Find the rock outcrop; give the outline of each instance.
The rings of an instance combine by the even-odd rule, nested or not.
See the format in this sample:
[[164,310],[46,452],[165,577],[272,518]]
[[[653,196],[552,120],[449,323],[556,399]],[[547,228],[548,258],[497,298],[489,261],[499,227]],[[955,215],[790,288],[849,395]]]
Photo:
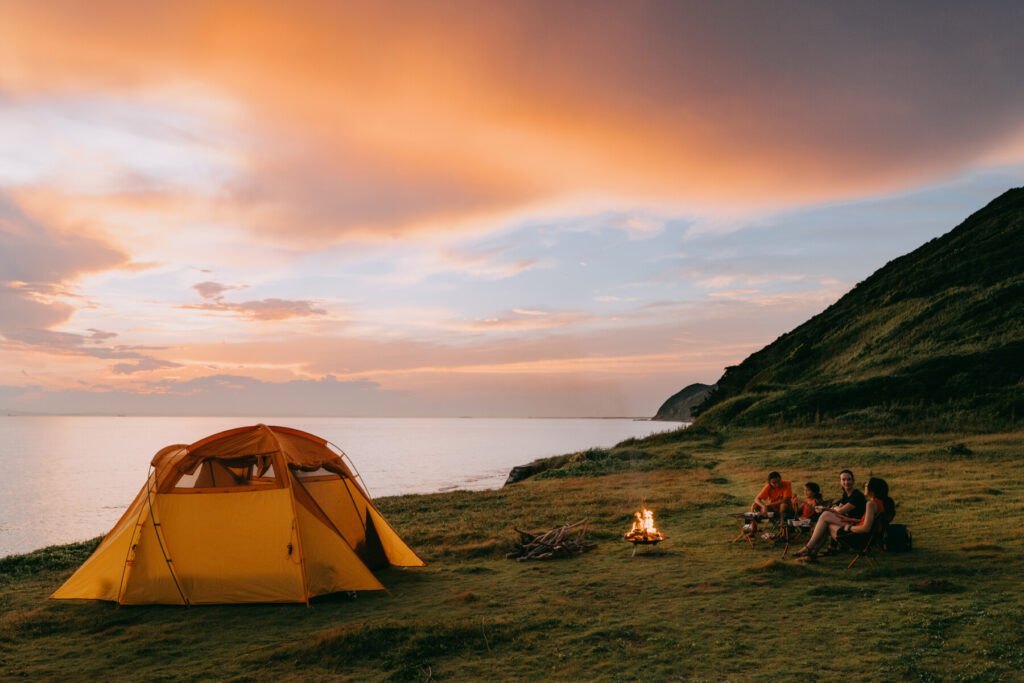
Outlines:
[[664,402],[652,419],[655,420],[688,422],[692,420],[691,410],[696,406],[702,403],[711,391],[715,389],[717,385],[710,385],[695,383],[686,387],[672,396]]

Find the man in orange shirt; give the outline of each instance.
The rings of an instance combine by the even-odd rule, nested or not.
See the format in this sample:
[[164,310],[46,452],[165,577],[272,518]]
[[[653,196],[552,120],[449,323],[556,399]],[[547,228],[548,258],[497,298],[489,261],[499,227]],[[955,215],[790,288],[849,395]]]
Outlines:
[[778,472],[772,471],[768,476],[768,482],[757,496],[751,507],[752,512],[763,514],[774,512],[781,517],[785,513],[792,513],[795,508],[794,503],[795,497],[792,492],[791,481],[783,480]]

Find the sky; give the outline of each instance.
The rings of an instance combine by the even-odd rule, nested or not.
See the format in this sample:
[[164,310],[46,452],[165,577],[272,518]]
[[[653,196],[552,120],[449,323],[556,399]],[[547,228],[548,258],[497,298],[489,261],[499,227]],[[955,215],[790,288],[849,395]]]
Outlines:
[[1024,184],[1024,4],[1013,2],[844,3],[531,1],[331,2],[0,2],[0,411],[11,413],[326,416],[652,416],[664,399],[692,382],[712,383],[729,367],[827,307],[886,262],[944,233],[1007,189]]

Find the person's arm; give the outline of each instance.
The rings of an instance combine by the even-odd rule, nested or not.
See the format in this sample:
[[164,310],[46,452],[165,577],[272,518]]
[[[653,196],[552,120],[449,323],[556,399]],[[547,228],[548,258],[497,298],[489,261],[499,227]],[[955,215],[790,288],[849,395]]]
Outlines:
[[763,509],[767,509],[767,507],[770,502],[770,498],[768,497],[769,487],[767,485],[758,493],[755,499],[753,504]]
[[844,515],[848,512],[854,508],[854,506],[850,501],[841,505],[836,505],[833,509],[836,513],[840,515]]
[[846,527],[850,533],[866,533],[871,529],[874,521],[875,513],[875,506],[874,501],[869,501],[866,507],[864,520],[863,524],[855,524],[857,525],[848,524]]

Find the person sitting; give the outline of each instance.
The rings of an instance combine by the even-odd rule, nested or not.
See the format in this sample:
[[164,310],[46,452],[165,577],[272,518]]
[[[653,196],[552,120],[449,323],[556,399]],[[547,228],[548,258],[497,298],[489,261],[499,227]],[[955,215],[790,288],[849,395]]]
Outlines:
[[841,534],[867,534],[873,529],[876,520],[881,520],[883,515],[891,518],[894,507],[892,499],[888,497],[888,485],[883,479],[871,477],[863,490],[867,501],[862,518],[858,519],[842,515],[832,511],[823,512],[819,518],[809,542],[795,554],[795,558],[812,560],[817,556],[818,550],[828,537],[834,538]]
[[792,490],[791,481],[783,480],[778,472],[772,471],[768,476],[768,482],[754,500],[751,507],[751,512],[766,515],[773,512],[781,516],[794,511],[794,497]]
[[803,518],[816,519],[822,510],[824,503],[820,487],[817,483],[809,482],[804,485],[804,500],[796,503],[796,517]]
[[836,534],[846,537],[845,542],[852,547],[859,548],[868,542],[868,534],[874,529],[891,521],[895,515],[895,504],[888,494],[888,484],[884,479],[871,477],[865,486],[865,491],[868,501],[867,508],[874,507],[875,513],[872,520],[866,521],[867,509],[864,516],[860,519],[856,525],[849,523],[839,530]]
[[831,510],[841,516],[858,519],[864,515],[867,500],[863,494],[855,488],[855,481],[853,473],[848,469],[843,469],[840,474],[840,484],[842,491],[842,495]]

